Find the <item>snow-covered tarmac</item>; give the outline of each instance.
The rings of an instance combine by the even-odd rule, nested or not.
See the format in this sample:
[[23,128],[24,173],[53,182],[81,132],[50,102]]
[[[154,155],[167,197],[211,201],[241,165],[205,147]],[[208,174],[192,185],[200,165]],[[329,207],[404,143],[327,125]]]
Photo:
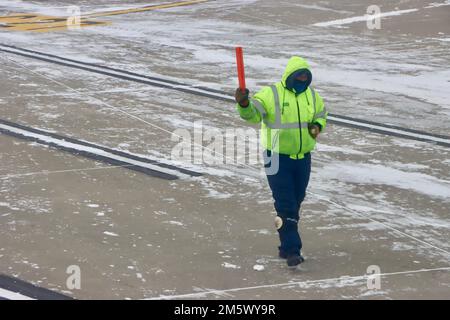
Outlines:
[[[311,62],[315,85],[332,114],[417,131],[444,141],[450,134],[449,66],[450,5],[428,1],[378,2],[384,14],[380,30],[368,30],[363,17],[372,1],[359,1],[350,5],[324,1],[231,1],[203,2],[181,7],[101,17],[106,25],[41,33],[0,29],[0,43],[174,82],[171,86],[142,83],[0,51],[2,75],[0,94],[1,119],[147,158],[203,174],[199,176],[179,175],[178,180],[164,180],[32,142],[0,134],[0,272],[75,298],[151,299],[158,298],[301,299],[358,298],[384,299],[409,298],[450,299],[450,151],[448,147],[331,123],[313,155],[313,172],[308,195],[302,209],[301,229],[306,259],[300,270],[291,271],[276,256],[277,234],[273,226],[274,214],[269,190],[258,164],[229,161],[190,163],[172,159],[172,151],[178,142],[172,134],[183,128],[194,135],[194,124],[202,123],[203,128],[224,134],[228,128],[249,128],[236,114],[233,103],[210,97],[204,87],[227,100],[236,86],[233,48],[237,43],[244,46],[248,85],[252,92],[279,79],[290,55],[302,55]],[[70,1],[0,2],[0,13],[22,12],[64,17]],[[95,1],[81,11],[108,11],[159,3],[155,1]],[[67,267],[74,265],[81,267],[81,289],[69,289]],[[379,266],[381,288],[368,289],[369,266]],[[4,292],[4,298],[21,298],[13,293]],[[187,90],[206,93],[197,96]],[[207,148],[211,141],[199,141]]]

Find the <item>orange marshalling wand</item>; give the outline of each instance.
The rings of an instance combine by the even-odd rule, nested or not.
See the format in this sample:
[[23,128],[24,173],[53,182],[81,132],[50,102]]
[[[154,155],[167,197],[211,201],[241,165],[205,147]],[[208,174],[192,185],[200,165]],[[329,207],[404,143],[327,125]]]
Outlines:
[[244,63],[243,56],[243,52],[242,47],[236,47],[236,55],[237,69],[238,73],[239,87],[244,94],[246,87],[245,78]]

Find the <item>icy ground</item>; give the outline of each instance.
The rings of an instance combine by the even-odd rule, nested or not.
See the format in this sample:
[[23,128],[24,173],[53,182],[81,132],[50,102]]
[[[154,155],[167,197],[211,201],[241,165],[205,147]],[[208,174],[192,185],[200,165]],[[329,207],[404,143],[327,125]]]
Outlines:
[[[313,155],[313,172],[308,195],[302,210],[302,232],[307,260],[302,272],[290,273],[276,256],[277,234],[273,227],[273,212],[270,191],[257,165],[227,164],[181,164],[206,174],[200,177],[167,182],[70,155],[35,144],[0,135],[0,271],[79,298],[150,298],[166,296],[221,298],[414,298],[425,297],[450,298],[450,280],[448,271],[402,274],[407,271],[450,267],[450,157],[448,148],[330,125]],[[0,43],[201,86],[233,92],[236,85],[233,47],[238,44],[244,45],[248,87],[254,92],[263,86],[279,80],[289,56],[300,55],[310,60],[315,85],[332,113],[450,136],[449,52],[450,22],[441,16],[450,17],[450,4],[427,1],[379,1],[384,12],[395,12],[382,19],[382,30],[368,30],[362,17],[371,0],[346,5],[328,1],[214,1],[185,7],[101,18],[111,25],[64,32],[28,33],[0,30]],[[1,66],[0,106],[3,119],[171,162],[172,134],[177,129],[193,130],[194,122],[202,121],[204,129],[248,128],[237,115],[232,104],[77,70],[0,52]],[[65,16],[67,2],[26,2],[0,1],[0,12],[29,12]],[[369,265],[378,265],[386,276],[379,291],[368,291],[365,278],[338,279],[342,276],[364,276]],[[83,277],[82,290],[68,290],[65,284],[67,266],[80,265]],[[89,11],[138,6],[153,1],[132,1],[125,5],[108,1],[94,1],[81,9]],[[114,109],[119,108],[133,117]]]

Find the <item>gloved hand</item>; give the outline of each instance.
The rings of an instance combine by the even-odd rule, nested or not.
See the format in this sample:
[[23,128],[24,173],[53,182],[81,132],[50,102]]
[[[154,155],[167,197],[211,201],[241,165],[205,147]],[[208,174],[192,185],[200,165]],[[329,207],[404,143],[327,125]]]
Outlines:
[[316,139],[319,134],[321,130],[320,126],[318,124],[312,123],[308,125],[309,132],[311,136],[315,139]]
[[245,89],[245,93],[242,92],[240,88],[237,88],[235,94],[235,99],[238,104],[242,107],[247,107],[249,104],[249,90],[247,89]]

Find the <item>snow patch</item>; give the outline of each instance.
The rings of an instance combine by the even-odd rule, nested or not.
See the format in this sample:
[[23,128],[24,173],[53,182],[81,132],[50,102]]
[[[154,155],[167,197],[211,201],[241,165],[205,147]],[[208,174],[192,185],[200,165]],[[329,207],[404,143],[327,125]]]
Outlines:
[[120,236],[119,235],[115,233],[107,231],[102,232],[106,235],[116,237]]
[[355,150],[350,148],[346,148],[335,146],[326,145],[321,143],[318,143],[316,146],[316,150],[320,152],[338,152],[346,154],[362,155],[366,155],[368,153],[364,152]]
[[170,221],[165,221],[162,223],[172,224],[170,225],[184,226],[184,224],[178,221],[174,221],[172,220]]
[[338,164],[330,164],[326,165],[321,169],[320,173],[325,177],[351,183],[387,185],[407,190],[412,190],[418,193],[427,195],[433,197],[438,197],[446,200],[450,199],[450,182],[426,174],[415,172],[408,172],[380,165],[376,165],[353,163],[344,163]]
[[409,13],[418,11],[418,9],[409,9],[405,10],[400,10],[388,12],[386,12],[374,15],[369,15],[367,14],[363,16],[359,16],[342,19],[335,20],[317,23],[313,24],[313,26],[321,27],[338,26],[349,24],[357,22],[374,20],[374,19],[393,16],[399,16],[406,13]]
[[227,268],[234,269],[238,269],[242,268],[240,266],[225,262],[223,264],[222,262],[222,267]]
[[450,5],[450,1],[445,1],[447,2],[440,3],[434,2],[429,4],[428,6],[424,7],[425,8],[434,8],[443,6],[447,6]]
[[258,271],[264,271],[265,269],[266,268],[262,265],[257,265],[259,264],[253,266],[253,270]]

